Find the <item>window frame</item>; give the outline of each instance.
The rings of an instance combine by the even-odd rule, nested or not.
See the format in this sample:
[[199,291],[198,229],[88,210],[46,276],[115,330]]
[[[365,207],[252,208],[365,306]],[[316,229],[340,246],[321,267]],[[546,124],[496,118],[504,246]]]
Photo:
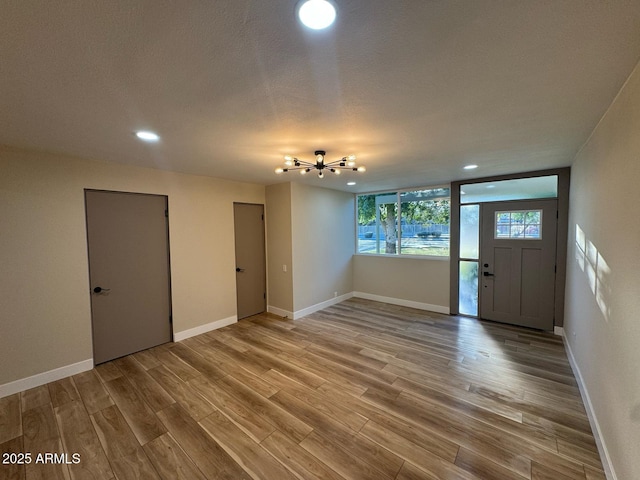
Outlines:
[[[355,244],[355,255],[375,257],[417,259],[450,261],[451,255],[451,241],[450,236],[447,243],[448,247],[448,255],[429,255],[407,254],[402,254],[402,211],[401,206],[402,202],[401,195],[407,192],[421,191],[426,190],[449,189],[449,195],[433,199],[433,200],[448,199],[449,203],[449,232],[451,227],[451,184],[440,184],[431,186],[417,187],[413,187],[400,189],[365,192],[355,194]],[[376,195],[386,195],[384,194],[393,195],[396,197],[395,201],[397,208],[396,228],[398,232],[397,239],[397,253],[393,254],[385,253],[375,253],[359,252],[359,245],[360,247],[358,212],[358,198],[361,196]],[[380,227],[376,221],[376,229]]]

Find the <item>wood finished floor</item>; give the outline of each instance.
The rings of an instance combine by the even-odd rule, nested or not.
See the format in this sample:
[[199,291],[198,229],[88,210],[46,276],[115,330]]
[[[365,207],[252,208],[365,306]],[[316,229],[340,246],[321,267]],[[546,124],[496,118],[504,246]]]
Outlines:
[[114,478],[213,479],[471,479],[600,480],[605,478],[587,417],[560,338],[551,335],[464,318],[452,317],[358,299],[352,299],[295,322],[264,314],[178,343],[167,344],[98,366],[94,370],[0,399],[0,445],[2,452],[51,452],[80,453],[80,464],[31,464],[20,466],[0,465],[1,479],[110,479]]

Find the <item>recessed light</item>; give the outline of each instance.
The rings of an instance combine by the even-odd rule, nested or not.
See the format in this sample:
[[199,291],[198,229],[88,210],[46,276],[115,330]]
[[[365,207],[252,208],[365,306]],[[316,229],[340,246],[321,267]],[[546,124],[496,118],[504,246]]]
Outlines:
[[308,0],[301,4],[298,10],[298,15],[301,22],[307,27],[311,29],[318,30],[329,27],[334,21],[336,16],[336,11],[333,4],[326,0]]
[[149,131],[137,131],[135,134],[138,138],[144,141],[151,142],[156,142],[161,138],[156,133]]
[[352,186],[357,184],[356,183],[355,181],[351,181],[347,183],[348,186]]
[[466,170],[470,170],[478,168],[478,165],[472,164],[462,167]]

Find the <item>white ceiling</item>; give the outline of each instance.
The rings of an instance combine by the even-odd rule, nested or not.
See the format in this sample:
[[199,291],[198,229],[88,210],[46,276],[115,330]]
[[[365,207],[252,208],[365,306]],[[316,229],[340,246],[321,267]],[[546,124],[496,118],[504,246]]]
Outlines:
[[[349,191],[367,191],[438,184],[452,180],[569,165],[640,58],[640,0],[335,0],[339,17],[331,29],[320,32],[306,30],[295,19],[296,0],[225,0],[191,1],[87,0],[51,1],[19,0],[3,2],[0,15],[0,143],[134,165],[268,184],[302,179],[300,175],[276,176],[273,171],[287,153],[312,161],[315,149],[325,149],[329,161],[354,152],[369,171],[357,175],[355,188],[345,184],[357,174],[322,179],[308,175],[304,182]],[[131,132],[149,128],[163,137],[155,146],[139,142]],[[461,167],[472,162],[481,167],[468,173]]]

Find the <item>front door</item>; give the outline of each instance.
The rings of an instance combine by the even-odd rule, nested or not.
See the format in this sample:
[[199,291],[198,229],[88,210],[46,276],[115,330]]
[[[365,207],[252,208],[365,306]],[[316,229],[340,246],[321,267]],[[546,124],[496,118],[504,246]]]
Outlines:
[[85,194],[87,222],[94,357],[94,363],[98,364],[167,342],[171,341],[171,310],[170,301],[167,197],[163,196],[87,190]]
[[480,318],[549,331],[554,329],[554,309],[557,219],[557,200],[546,200],[482,203],[482,243],[480,263]]
[[235,244],[237,299],[237,315],[239,319],[264,312],[266,308],[266,267],[264,225],[264,205],[234,203]]

